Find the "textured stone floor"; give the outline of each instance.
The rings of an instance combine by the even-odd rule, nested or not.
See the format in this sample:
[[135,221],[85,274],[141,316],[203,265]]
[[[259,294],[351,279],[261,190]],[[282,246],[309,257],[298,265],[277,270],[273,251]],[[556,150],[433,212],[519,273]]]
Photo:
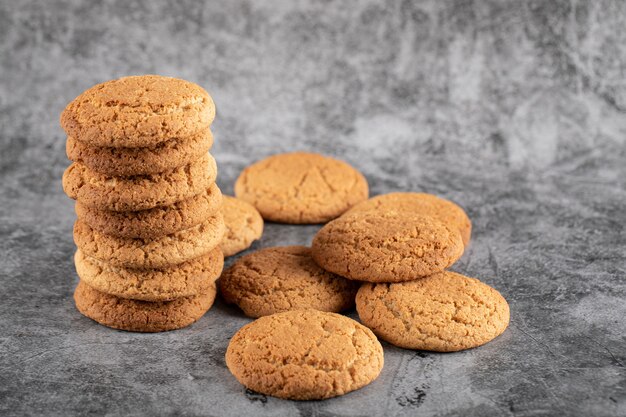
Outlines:
[[[177,415],[278,416],[551,415],[609,416],[626,415],[626,33],[626,4],[619,1],[293,1],[165,2],[0,1],[0,415]],[[118,332],[97,325],[76,312],[70,296],[77,281],[72,262],[73,203],[62,194],[60,179],[67,162],[58,116],[65,104],[90,85],[119,76],[145,73],[172,75],[198,82],[212,94],[218,107],[213,150],[220,167],[219,185],[229,194],[237,174],[246,164],[276,152],[310,149],[347,160],[367,175],[373,194],[402,190],[428,191],[452,199],[466,208],[475,225],[472,245],[454,269],[479,278],[498,289],[511,302],[511,327],[495,341],[478,349],[451,354],[406,351],[385,344],[385,367],[379,379],[362,390],[324,402],[288,402],[245,391],[230,375],[223,361],[229,337],[248,320],[239,311],[219,303],[195,325],[181,331],[148,335]],[[258,247],[309,242],[319,226],[269,225]]]

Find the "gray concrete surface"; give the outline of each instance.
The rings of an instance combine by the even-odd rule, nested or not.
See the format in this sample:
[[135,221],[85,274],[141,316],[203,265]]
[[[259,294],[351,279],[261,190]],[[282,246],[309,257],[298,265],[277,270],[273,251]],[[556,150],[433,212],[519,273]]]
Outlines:
[[[626,3],[619,1],[285,1],[172,2],[0,0],[0,416],[83,415],[367,416],[626,415],[626,237]],[[198,82],[212,94],[218,107],[214,152],[220,167],[219,185],[228,193],[239,171],[248,163],[277,152],[308,149],[343,158],[363,170],[374,194],[400,190],[426,191],[448,197],[465,206],[474,223],[473,243],[454,269],[479,278],[501,291],[511,304],[511,327],[492,344],[452,355],[409,351],[385,345],[385,367],[379,379],[360,391],[325,402],[289,402],[247,392],[228,374],[223,357],[230,336],[247,321],[241,313],[220,303],[189,329],[150,336],[114,331],[97,325],[76,312],[70,296],[77,280],[72,263],[73,204],[61,191],[60,178],[67,163],[58,116],[66,103],[92,84],[124,75],[145,73],[172,75]],[[259,247],[291,243],[309,243],[317,227],[269,225]]]

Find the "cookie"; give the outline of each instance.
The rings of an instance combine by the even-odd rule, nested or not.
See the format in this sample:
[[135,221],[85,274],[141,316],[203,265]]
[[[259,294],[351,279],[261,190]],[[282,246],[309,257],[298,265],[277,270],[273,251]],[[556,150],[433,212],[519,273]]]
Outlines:
[[80,162],[92,170],[101,174],[109,176],[126,176],[155,174],[168,171],[189,164],[207,153],[213,144],[213,137],[210,130],[206,129],[186,139],[171,139],[148,148],[130,148],[96,147],[77,140],[69,136],[66,143],[66,152],[69,159],[75,162]]
[[337,217],[354,205],[368,198],[368,185],[366,179],[356,169],[344,162],[317,154],[311,153],[297,152],[275,155],[257,162],[242,171],[235,184],[235,196],[255,206],[264,219],[280,223],[309,224],[326,222]]
[[196,296],[180,298],[171,301],[157,302],[150,302],[121,298],[98,291],[81,281],[75,290],[74,298],[77,309],[85,316],[105,326],[117,329],[138,332],[158,332],[178,329],[188,326],[198,320],[209,310],[213,303],[216,295],[216,288],[215,284],[210,285],[205,293]]
[[346,212],[346,214],[360,212],[376,210],[381,211],[408,211],[419,215],[432,216],[437,218],[443,222],[458,228],[460,232],[465,246],[469,243],[470,239],[472,226],[469,218],[463,209],[451,201],[429,194],[424,193],[396,192],[377,196],[356,205]]
[[128,268],[151,268],[158,269],[180,264],[208,253],[219,245],[224,233],[224,226],[222,216],[219,211],[203,223],[192,228],[156,239],[142,239],[118,238],[99,233],[78,219],[74,224],[74,240],[78,248],[86,255],[105,262],[113,266]]
[[226,351],[226,365],[239,382],[253,391],[285,399],[302,400],[324,399],[342,395],[365,386],[377,378],[383,367],[383,349],[375,336],[368,328],[349,318],[338,314],[313,310],[298,310],[279,313],[261,318],[241,328],[232,338]]
[[464,247],[458,229],[445,224],[433,217],[421,216],[405,212],[388,212],[370,211],[348,214],[325,225],[314,237],[312,247],[312,255],[315,261],[325,269],[350,279],[373,282],[394,282],[409,281],[441,271],[448,267],[461,257]]
[[303,246],[288,246],[282,247],[265,248],[242,257],[223,273],[219,281],[220,291],[225,301],[239,306],[247,316],[255,318],[289,310],[310,309],[331,312],[341,312],[354,306],[354,300],[359,284],[326,271],[319,267],[310,256],[310,249]]
[[508,325],[510,314],[508,304],[498,291],[479,281],[450,271],[445,271],[418,280],[394,284],[376,284],[366,283],[359,289],[356,300],[358,314],[362,323],[369,327],[382,339],[402,348],[447,352],[472,348],[485,344],[504,332]]
[[122,298],[149,301],[168,301],[183,297],[194,296],[206,292],[215,282],[221,273],[223,266],[223,255],[218,247],[207,254],[175,266],[161,269],[138,269],[115,267],[91,257],[85,256],[79,249],[76,253],[74,258],[77,273],[81,280],[96,290]]
[[108,147],[150,147],[174,138],[186,138],[208,129],[215,116],[215,105],[207,92],[196,84],[180,79],[155,75],[125,77],[93,86],[74,99],[61,114],[60,124],[69,136],[93,146]]
[[63,187],[65,192],[70,198],[80,201],[83,205],[101,210],[122,211],[134,211],[169,205],[202,193],[215,181],[217,174],[217,167],[214,159],[210,154],[206,155],[186,166],[162,173],[142,176],[116,177],[107,176],[95,172],[80,163],[74,163],[68,167],[63,176]]
[[222,195],[215,182],[203,193],[167,206],[138,211],[119,212],[94,209],[76,201],[75,210],[79,219],[98,232],[116,237],[154,239],[196,226],[221,209],[222,201]]
[[222,209],[226,228],[226,233],[220,245],[226,257],[236,254],[250,247],[253,242],[261,237],[264,223],[262,217],[254,207],[245,201],[229,196],[224,196]]

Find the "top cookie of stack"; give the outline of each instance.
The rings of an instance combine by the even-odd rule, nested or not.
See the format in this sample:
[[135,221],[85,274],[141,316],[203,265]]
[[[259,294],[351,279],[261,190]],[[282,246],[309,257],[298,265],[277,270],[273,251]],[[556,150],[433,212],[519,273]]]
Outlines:
[[[73,236],[79,250],[75,258],[81,284],[75,295],[77,306],[84,314],[108,326],[139,331],[158,331],[182,327],[200,317],[210,306],[215,295],[215,281],[221,272],[224,257],[218,247],[225,229],[221,211],[222,195],[215,183],[217,172],[215,160],[208,152],[214,142],[210,127],[215,115],[215,106],[209,94],[198,85],[184,80],[154,75],[126,77],[96,85],[81,94],[66,107],[61,116],[61,125],[68,135],[66,147],[68,158],[74,162],[63,174],[63,187],[67,195],[76,201],[77,220]],[[123,298],[125,302],[109,303],[107,297]],[[166,303],[175,301],[182,307],[175,309]],[[115,312],[102,310],[117,305]],[[141,317],[152,324],[147,328]],[[203,305],[201,309],[184,307]],[[163,318],[163,323],[155,322],[155,318]]]

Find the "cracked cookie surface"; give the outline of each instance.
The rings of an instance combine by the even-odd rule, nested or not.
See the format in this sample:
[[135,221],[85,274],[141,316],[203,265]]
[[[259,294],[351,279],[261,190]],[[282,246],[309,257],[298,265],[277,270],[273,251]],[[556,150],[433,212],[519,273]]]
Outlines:
[[431,217],[420,216],[405,212],[388,212],[369,211],[347,214],[325,225],[314,237],[312,247],[312,255],[314,260],[325,269],[350,279],[372,282],[396,282],[409,281],[441,271],[448,267],[461,257],[464,248],[459,231]]
[[206,254],[219,245],[224,233],[224,225],[221,212],[217,212],[201,224],[157,239],[143,239],[121,238],[106,235],[98,232],[79,220],[74,223],[74,240],[78,248],[86,255],[105,262],[113,266],[129,268],[162,268],[176,265]]
[[303,246],[288,246],[282,247],[265,248],[239,258],[235,263],[222,274],[219,283],[221,295],[226,302],[238,305],[248,317],[259,317],[290,310],[307,309],[334,312],[341,312],[354,306],[354,300],[359,284],[324,270],[317,265],[310,256],[310,249]]
[[80,281],[74,293],[75,306],[81,314],[105,326],[116,329],[139,332],[158,332],[178,329],[188,326],[203,316],[210,308],[215,300],[216,292],[215,284],[210,285],[204,293],[196,296],[180,298],[171,301],[153,302],[126,299],[103,293]]
[[82,93],[67,105],[60,118],[61,125],[68,135],[93,146],[112,147],[149,147],[173,138],[185,138],[209,127],[215,116],[215,106],[212,99],[206,91],[196,84],[180,79],[155,75],[142,75],[125,77],[95,85]]
[[202,193],[215,181],[217,174],[217,168],[215,160],[209,153],[187,165],[165,172],[157,174],[125,177],[113,177],[97,173],[81,163],[74,163],[67,168],[63,176],[63,189],[69,197],[80,202],[86,206],[102,210],[121,211],[129,211],[144,210],[156,207],[166,206]]
[[401,192],[396,192],[373,197],[356,205],[346,212],[346,214],[375,210],[382,211],[407,211],[419,215],[432,216],[447,224],[458,228],[465,247],[469,243],[470,239],[472,226],[469,218],[463,209],[456,204],[450,201],[431,194],[423,193]]
[[263,317],[241,328],[231,339],[226,354],[226,364],[238,381],[248,388],[261,393],[287,399],[304,400],[324,399],[342,395],[365,386],[378,377],[384,362],[382,347],[375,336],[368,328],[349,318],[338,314],[313,310],[298,310],[285,312]]
[[96,290],[122,298],[147,301],[168,301],[183,297],[194,296],[206,292],[215,282],[221,273],[223,266],[223,255],[218,247],[207,254],[175,266],[159,269],[137,269],[116,267],[85,255],[78,249],[74,258],[77,273],[81,280]]
[[95,209],[76,201],[75,210],[79,219],[98,232],[116,237],[154,239],[193,227],[205,221],[212,215],[221,209],[222,203],[222,193],[214,182],[205,192],[170,205],[145,210],[120,212]]
[[133,148],[97,147],[91,146],[72,137],[68,137],[66,144],[66,152],[69,159],[75,162],[80,162],[92,170],[104,175],[115,176],[149,175],[168,171],[188,164],[201,157],[208,152],[213,143],[213,137],[210,130],[206,129],[188,138],[182,139],[171,139],[151,147]]
[[403,348],[447,352],[463,350],[483,345],[503,333],[509,323],[510,313],[508,304],[499,292],[476,279],[467,277],[450,271],[446,271],[414,281],[394,284],[376,284],[366,283],[359,289],[356,300],[358,314],[363,324],[372,329],[381,339]]
[[223,197],[222,211],[226,228],[226,232],[220,246],[226,257],[234,255],[250,247],[253,242],[262,236],[264,223],[263,219],[258,211],[250,204],[238,198],[227,196]]
[[368,185],[364,176],[353,167],[342,161],[312,153],[296,152],[275,155],[255,163],[242,171],[235,184],[235,195],[255,206],[265,220],[284,223],[303,224],[322,223],[337,217],[354,205],[368,198]]

